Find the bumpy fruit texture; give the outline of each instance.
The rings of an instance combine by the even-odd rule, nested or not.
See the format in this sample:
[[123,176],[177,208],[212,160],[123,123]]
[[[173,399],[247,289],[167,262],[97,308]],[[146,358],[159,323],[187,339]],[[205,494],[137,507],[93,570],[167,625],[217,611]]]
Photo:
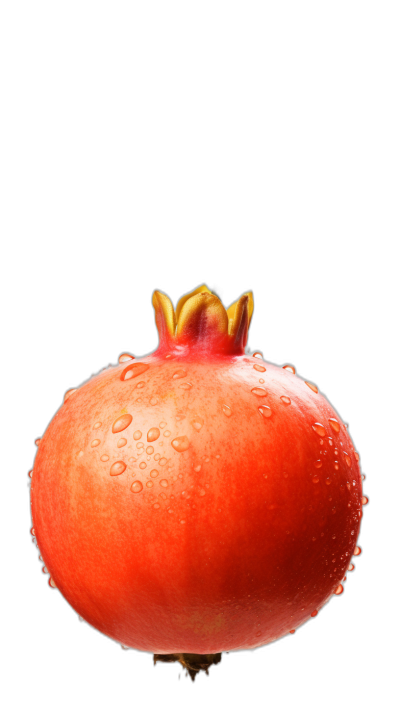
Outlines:
[[84,619],[105,634],[129,647],[160,654],[185,653],[207,654],[262,645],[287,634],[312,617],[340,586],[355,550],[362,512],[361,474],[353,444],[340,417],[312,383],[244,351],[254,302],[249,292],[226,311],[218,298],[203,286],[180,300],[175,311],[168,297],[155,291],[153,301],[160,338],[159,348],[151,355],[139,360],[124,355],[124,361],[89,380],[69,396],[51,422],[39,444],[33,471],[31,494],[32,518],[38,545],[50,575],[65,598]]

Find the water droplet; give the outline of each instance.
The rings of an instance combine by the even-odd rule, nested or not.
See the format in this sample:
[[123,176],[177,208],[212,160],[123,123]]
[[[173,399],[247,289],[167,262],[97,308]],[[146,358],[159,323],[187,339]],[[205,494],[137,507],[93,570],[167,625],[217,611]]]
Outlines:
[[154,509],[158,509],[160,508],[160,504],[156,503],[154,505],[153,503],[153,507]]
[[187,374],[187,372],[183,369],[178,369],[173,375],[173,379],[177,379],[184,378]]
[[331,484],[331,478],[329,475],[326,479],[326,484],[329,485]]
[[160,465],[163,466],[167,463],[167,459],[164,457],[162,457],[159,461]]
[[101,461],[104,462],[108,461],[109,460],[109,456],[105,454],[103,454],[100,458]]
[[222,407],[222,410],[225,415],[225,416],[230,417],[232,414],[232,410],[228,405],[224,404]]
[[120,377],[121,381],[126,381],[136,377],[144,373],[149,369],[149,365],[145,363],[138,362],[128,366],[122,372]]
[[351,572],[352,571],[353,571],[355,567],[353,563],[350,563],[347,569],[347,570]]
[[193,385],[191,383],[187,382],[180,385],[179,385],[181,389],[186,390],[186,391],[191,389]]
[[318,393],[318,387],[314,384],[307,381],[305,381],[305,383],[313,392]]
[[44,574],[48,574],[49,572],[46,566],[43,566],[42,571]]
[[117,461],[111,466],[110,473],[111,476],[116,476],[121,474],[127,469],[126,464],[122,461]]
[[124,414],[115,420],[112,427],[112,433],[118,433],[126,429],[131,423],[133,418],[132,415],[128,414]]
[[181,452],[185,451],[189,448],[190,444],[188,437],[185,435],[186,436],[181,436],[176,438],[172,440],[171,444],[173,447],[177,452]]
[[164,421],[163,421],[161,422],[160,422],[159,426],[161,429],[165,427],[168,424]]
[[354,555],[357,556],[361,554],[361,548],[358,546],[356,546],[354,550]]
[[139,468],[143,470],[144,469],[148,466],[147,465],[145,462],[141,462],[140,461]]
[[42,438],[37,438],[35,441],[35,445],[38,446],[39,446],[41,439]]
[[185,524],[186,521],[184,520],[180,520],[181,525],[182,524]]
[[32,478],[33,474],[33,469],[29,471],[28,474],[29,478]]
[[150,472],[150,476],[153,478],[156,478],[159,474],[158,470],[154,469]]
[[334,463],[334,468],[335,470],[339,470],[339,464],[336,460]]
[[134,359],[134,356],[128,353],[123,353],[119,356],[118,361],[120,364],[130,360]]
[[315,484],[319,482],[319,478],[318,476],[314,476],[312,480],[313,483]]
[[72,388],[65,393],[64,398],[64,403],[69,399],[71,395],[77,391],[77,388]]
[[139,493],[143,488],[142,482],[138,481],[134,481],[131,486],[131,491],[135,493]]
[[201,468],[201,465],[198,465],[194,467],[194,471],[197,473],[200,472]]
[[117,448],[121,448],[127,444],[127,439],[125,438],[121,438],[117,443]]
[[314,610],[311,614],[311,617],[313,617],[317,616],[318,612],[318,610]]
[[282,402],[286,405],[290,405],[291,403],[291,399],[289,397],[285,396],[281,396],[280,398]]
[[163,435],[163,436],[168,438],[171,434],[172,433],[168,430],[166,430]]
[[50,577],[48,583],[51,588],[56,589],[57,589],[57,587],[55,583],[55,582],[52,577]]
[[295,374],[296,370],[295,369],[292,365],[287,364],[283,366],[283,369],[287,370],[292,373]]
[[293,630],[290,630],[289,632],[290,634],[294,634],[295,632],[294,628]]
[[154,448],[152,446],[148,446],[146,449],[146,453],[150,455],[154,453]]
[[266,369],[263,365],[257,364],[253,364],[253,367],[256,371],[261,372],[265,372],[266,370]]
[[133,438],[136,440],[140,439],[142,435],[142,432],[138,430],[136,430],[133,435]]
[[369,501],[368,497],[364,496],[363,496],[361,500],[362,505],[364,505],[368,504]]
[[340,425],[337,420],[332,418],[328,420],[333,430],[337,433],[339,433],[340,429]]
[[30,530],[30,534],[33,536],[35,536],[35,530],[33,526]]
[[264,384],[265,382],[266,381],[262,378],[260,378],[259,381],[259,383]]
[[256,387],[251,389],[251,392],[257,396],[262,397],[267,396],[267,391],[263,388]]
[[148,442],[152,442],[158,439],[160,435],[160,431],[158,427],[154,427],[150,429],[147,434],[147,440]]
[[204,424],[204,420],[199,416],[195,416],[193,420],[190,422],[193,427],[196,431],[200,431],[202,427]]
[[153,406],[157,404],[159,400],[158,399],[157,397],[153,397],[151,398],[149,403]]
[[253,353],[253,357],[257,358],[257,357],[262,359],[263,357],[262,353],[258,351],[257,351]]
[[360,457],[359,456],[358,452],[354,452],[355,457],[357,462],[359,462]]
[[93,427],[93,429],[97,429],[101,427],[102,426],[102,422],[98,421],[100,422],[96,422]]
[[321,468],[322,466],[322,461],[320,460],[318,460],[314,462],[314,467],[317,468]]
[[143,381],[141,381],[137,383],[136,387],[137,389],[141,389],[144,388],[145,384],[145,382]]
[[165,479],[161,479],[159,483],[160,483],[161,486],[166,488],[168,485],[168,481]]
[[339,584],[336,589],[335,592],[336,595],[339,595],[343,593],[344,589],[342,584]]
[[153,482],[149,481],[146,484],[147,488],[149,488],[153,487]]
[[264,418],[268,418],[271,417],[272,413],[272,411],[270,407],[266,405],[263,405],[259,407],[258,410],[260,413]]
[[313,430],[320,436],[323,437],[327,434],[323,425],[319,423],[314,423],[316,424],[312,425]]
[[366,478],[365,474],[362,475],[362,480],[364,481]]
[[347,466],[351,466],[351,459],[349,455],[345,452],[343,452],[343,453]]

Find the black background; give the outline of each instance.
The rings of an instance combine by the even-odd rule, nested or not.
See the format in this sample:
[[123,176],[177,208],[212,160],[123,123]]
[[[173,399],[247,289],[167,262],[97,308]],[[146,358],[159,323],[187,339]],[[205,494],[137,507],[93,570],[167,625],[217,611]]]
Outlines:
[[[226,223],[222,211],[216,221],[198,209],[191,220],[181,217],[177,200],[171,213],[167,205],[142,207],[140,229],[127,211],[121,219],[117,199],[106,212],[99,197],[76,196],[72,190],[61,198],[51,192],[52,208],[48,218],[42,201],[33,211],[32,223],[41,224],[48,243],[38,239],[25,255],[27,276],[19,291],[24,304],[13,343],[21,376],[25,380],[18,398],[24,412],[23,439],[18,446],[19,495],[18,500],[18,567],[14,575],[20,589],[12,602],[18,605],[18,659],[23,662],[25,685],[35,687],[56,707],[58,702],[73,705],[78,691],[81,705],[136,706],[137,696],[160,697],[161,705],[238,701],[247,701],[248,706],[282,700],[288,706],[320,708],[322,691],[327,702],[338,710],[347,702],[366,703],[370,686],[378,686],[380,629],[375,578],[381,562],[376,539],[378,505],[375,495],[381,451],[374,441],[374,405],[366,388],[374,371],[377,351],[385,348],[373,278],[379,271],[379,259],[362,248],[355,214],[338,194],[313,213],[311,203],[279,204],[270,222],[267,216],[252,217],[251,210]],[[34,438],[41,436],[61,402],[65,391],[80,384],[109,363],[116,364],[120,353],[128,351],[139,357],[153,351],[158,343],[150,297],[156,287],[169,295],[174,302],[204,281],[227,306],[250,288],[254,292],[255,306],[247,350],[260,350],[266,360],[280,365],[292,363],[300,376],[317,384],[347,423],[367,477],[364,489],[372,502],[365,508],[360,539],[363,555],[354,559],[356,570],[348,575],[344,596],[333,599],[316,618],[292,635],[258,651],[224,654],[222,664],[212,668],[210,678],[199,675],[194,685],[182,676],[179,664],[153,667],[151,655],[124,650],[80,621],[57,591],[50,590],[30,538],[28,474],[35,456]],[[367,684],[363,683],[365,659],[373,671]]]

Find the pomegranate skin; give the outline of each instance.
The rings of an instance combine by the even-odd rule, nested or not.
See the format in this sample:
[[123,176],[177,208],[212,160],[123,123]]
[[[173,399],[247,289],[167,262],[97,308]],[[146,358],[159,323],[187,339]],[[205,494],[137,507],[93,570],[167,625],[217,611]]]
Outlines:
[[[357,542],[361,516],[362,482],[354,447],[343,423],[328,401],[292,372],[247,355],[182,354],[160,349],[152,355],[107,369],[70,394],[51,422],[39,444],[32,477],[31,494],[32,521],[41,555],[57,587],[76,612],[101,632],[128,647],[161,654],[188,652],[203,654],[257,647],[283,636],[309,619],[331,597],[346,573]],[[121,377],[132,365],[147,364],[144,372],[124,381]]]

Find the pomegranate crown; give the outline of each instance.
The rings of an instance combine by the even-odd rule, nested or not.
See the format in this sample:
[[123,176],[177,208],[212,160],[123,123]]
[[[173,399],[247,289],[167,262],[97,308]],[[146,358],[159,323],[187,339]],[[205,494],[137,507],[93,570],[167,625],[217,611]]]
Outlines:
[[152,301],[155,311],[155,318],[160,340],[159,351],[167,350],[180,352],[189,350],[193,348],[216,353],[243,354],[247,341],[247,337],[254,306],[253,296],[252,292],[245,293],[239,299],[226,309],[217,295],[213,294],[206,285],[202,285],[184,296],[178,301],[175,311],[169,297],[159,291],[154,291]]

